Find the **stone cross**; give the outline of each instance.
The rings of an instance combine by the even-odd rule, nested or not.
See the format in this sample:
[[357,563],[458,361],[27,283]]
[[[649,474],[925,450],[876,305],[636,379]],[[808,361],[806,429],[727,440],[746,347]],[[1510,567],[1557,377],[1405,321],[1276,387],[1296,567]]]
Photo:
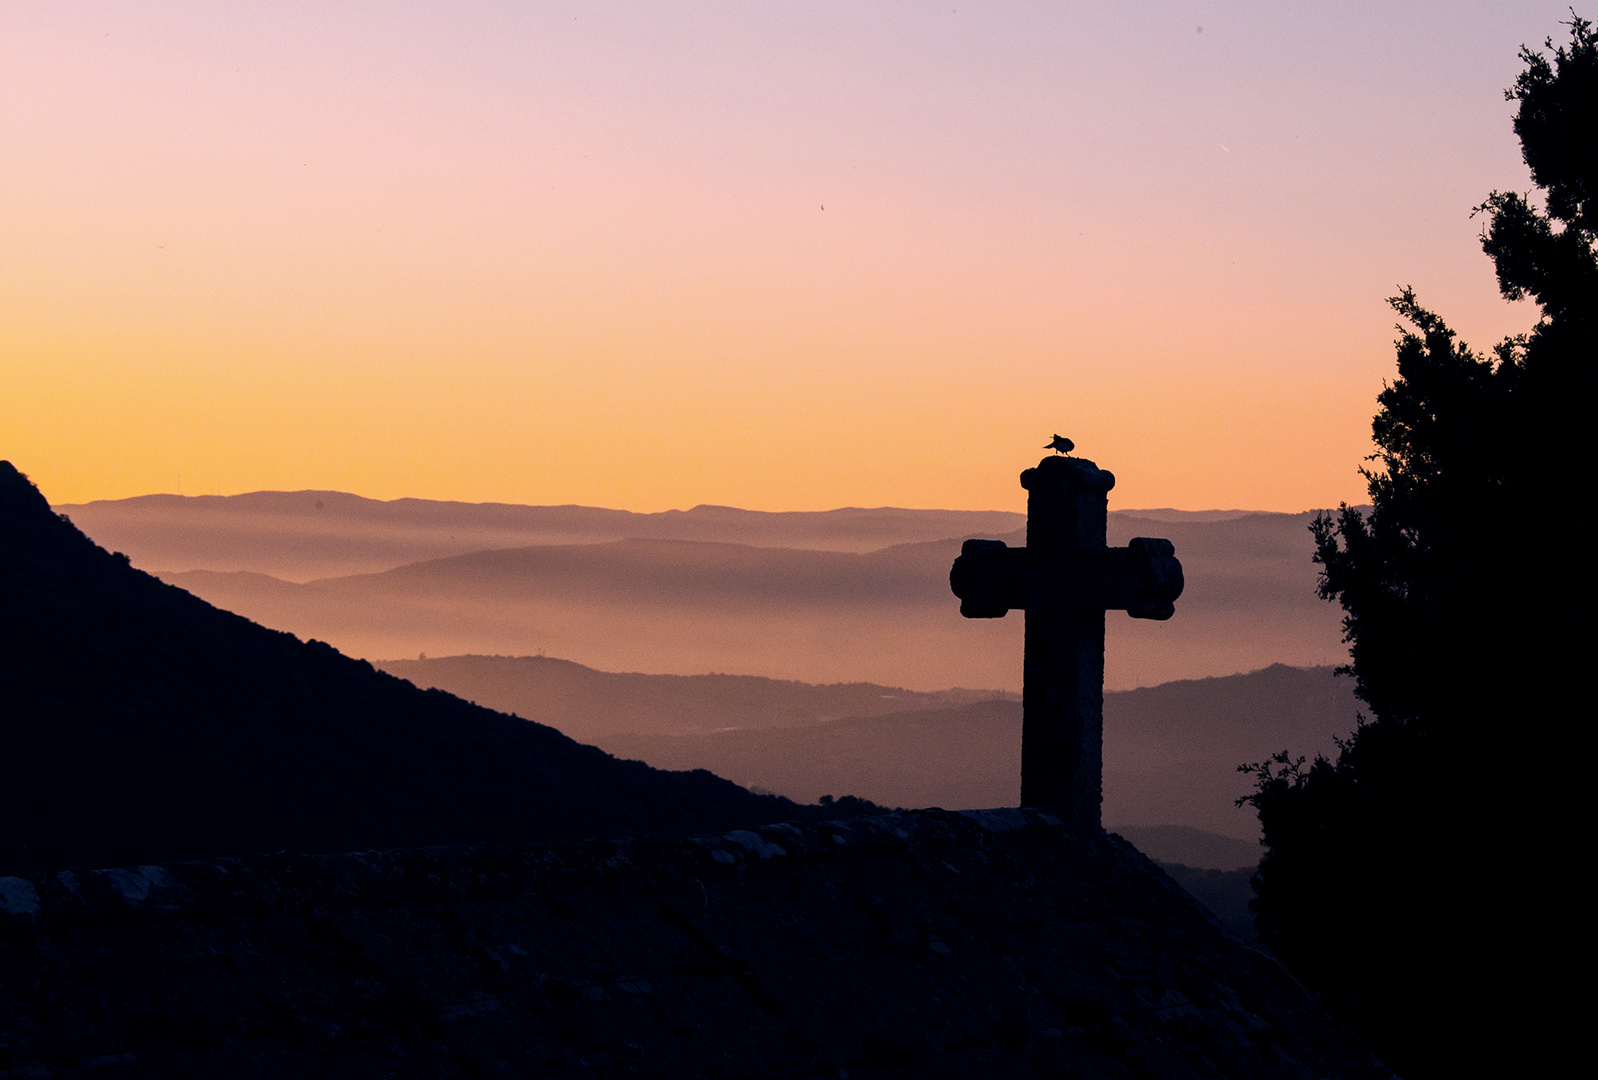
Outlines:
[[1123,548],[1107,547],[1107,492],[1114,486],[1114,476],[1085,459],[1053,455],[1021,474],[1021,484],[1028,492],[1027,546],[1016,550],[997,540],[967,540],[950,573],[950,584],[967,618],[998,618],[1011,609],[1025,610],[1021,804],[1058,813],[1073,827],[1083,831],[1101,828],[1104,641],[1106,609],[1125,609],[1133,618],[1169,619],[1184,585],[1182,569],[1169,540],[1136,538]]

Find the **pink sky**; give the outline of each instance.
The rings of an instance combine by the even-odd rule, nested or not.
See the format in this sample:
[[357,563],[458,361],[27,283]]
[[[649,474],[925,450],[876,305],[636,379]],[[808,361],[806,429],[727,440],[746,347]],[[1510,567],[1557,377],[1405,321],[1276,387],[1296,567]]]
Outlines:
[[1529,188],[1502,92],[1519,71],[1518,46],[1564,36],[1562,3],[995,5],[707,3],[10,3],[0,18],[0,449],[59,503],[146,493],[332,488],[365,494],[666,509],[710,502],[779,510],[865,504],[1020,509],[1018,475],[1056,430],[1121,478],[1111,505],[1297,510],[1359,500],[1375,395],[1392,372],[1390,294],[1407,283],[1479,348],[1530,325],[1533,311],[1501,302],[1469,212],[1493,189]]

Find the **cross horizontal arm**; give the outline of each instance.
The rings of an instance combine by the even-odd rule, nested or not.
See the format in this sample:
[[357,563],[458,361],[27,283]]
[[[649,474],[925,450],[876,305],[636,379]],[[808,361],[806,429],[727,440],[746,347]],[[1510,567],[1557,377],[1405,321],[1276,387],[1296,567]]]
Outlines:
[[967,618],[1001,618],[1012,608],[1024,610],[1037,592],[1035,577],[1027,563],[1027,549],[1011,548],[1001,540],[968,539],[964,542],[961,555],[955,560],[950,572],[950,588],[961,601],[961,615]]
[[961,600],[961,615],[970,618],[1001,618],[1011,609],[1029,610],[1044,606],[1084,610],[1125,610],[1134,618],[1164,620],[1174,615],[1174,602],[1184,589],[1183,571],[1169,540],[1135,537],[1127,547],[1067,550],[1046,561],[1024,548],[1011,548],[1002,541],[967,539],[950,572],[951,589]]

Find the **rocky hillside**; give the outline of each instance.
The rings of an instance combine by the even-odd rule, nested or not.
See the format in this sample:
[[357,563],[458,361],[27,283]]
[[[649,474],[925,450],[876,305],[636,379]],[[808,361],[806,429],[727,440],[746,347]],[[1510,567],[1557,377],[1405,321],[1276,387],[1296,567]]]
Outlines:
[[1236,942],[1150,862],[1113,836],[1072,837],[1041,813],[1013,810],[960,814],[929,811],[676,840],[265,858],[0,878],[0,1071],[36,1077],[87,1065],[107,1080],[150,1076],[707,1077],[1260,1078],[1386,1078],[1392,1076],[1269,958]]

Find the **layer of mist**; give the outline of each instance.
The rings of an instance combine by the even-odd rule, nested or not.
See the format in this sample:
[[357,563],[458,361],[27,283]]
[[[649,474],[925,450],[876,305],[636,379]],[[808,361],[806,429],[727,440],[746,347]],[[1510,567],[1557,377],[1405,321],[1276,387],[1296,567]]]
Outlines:
[[[765,547],[720,542],[640,539],[482,551],[365,574],[295,584],[254,571],[164,571],[162,578],[262,624],[330,642],[349,654],[384,659],[424,654],[557,655],[600,669],[675,674],[740,673],[817,683],[866,682],[930,691],[957,686],[1019,690],[1024,616],[1018,611],[1001,620],[964,620],[948,587],[948,571],[963,542],[958,538],[894,546],[865,553]],[[1218,521],[1156,521],[1119,513],[1111,516],[1111,543],[1149,534],[1171,538],[1185,567],[1187,587],[1169,623],[1141,622],[1113,612],[1107,617],[1107,688],[1117,689],[1259,669],[1275,662],[1317,667],[1345,660],[1338,610],[1317,598],[1308,515],[1250,514]],[[1024,533],[999,537],[1020,545]]]
[[893,545],[968,535],[996,535],[1021,529],[1025,516],[1013,512],[843,508],[828,511],[771,513],[716,506],[648,513],[579,506],[539,506],[404,499],[381,501],[330,490],[215,496],[156,495],[55,506],[102,546],[124,552],[143,570],[251,571],[293,581],[383,571],[411,563],[494,549],[648,539],[722,542],[768,547],[865,552]]

